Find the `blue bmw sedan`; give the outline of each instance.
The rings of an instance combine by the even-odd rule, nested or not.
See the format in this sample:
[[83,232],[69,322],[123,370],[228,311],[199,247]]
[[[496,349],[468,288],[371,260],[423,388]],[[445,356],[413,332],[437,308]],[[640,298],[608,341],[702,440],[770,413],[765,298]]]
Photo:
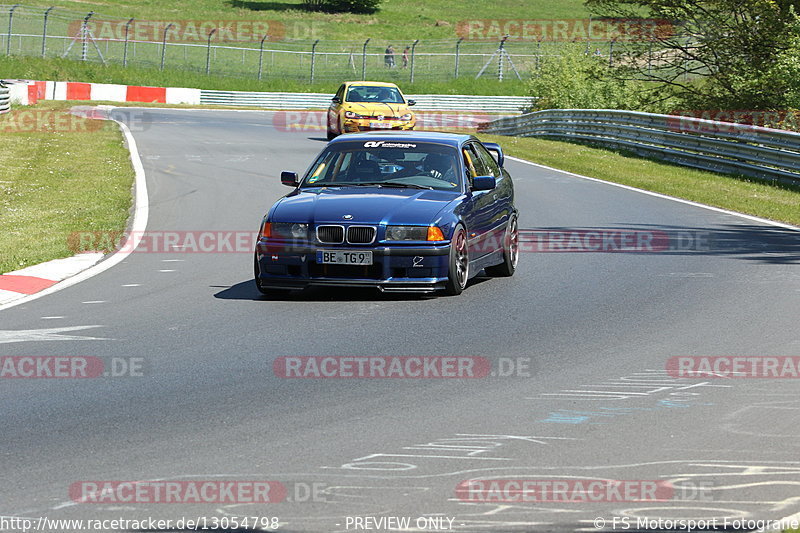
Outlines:
[[280,181],[294,190],[276,202],[263,219],[256,246],[254,266],[256,287],[265,295],[280,289],[300,289],[312,285],[375,287],[383,291],[430,292],[442,291],[453,296],[462,293],[469,279],[483,270],[490,276],[506,277],[514,274],[518,259],[518,218],[511,175],[503,168],[504,155],[498,144],[483,143],[471,135],[425,132],[373,133],[344,135],[329,143],[301,178],[294,172],[283,171]]

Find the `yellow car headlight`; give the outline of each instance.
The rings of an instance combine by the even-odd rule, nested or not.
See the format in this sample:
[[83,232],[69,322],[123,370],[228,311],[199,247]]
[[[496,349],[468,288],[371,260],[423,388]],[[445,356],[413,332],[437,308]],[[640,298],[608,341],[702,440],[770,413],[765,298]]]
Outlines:
[[345,111],[345,117],[351,119],[362,119],[367,117],[351,111]]
[[405,114],[400,117],[400,120],[405,121],[409,121],[413,119],[413,114],[409,112]]

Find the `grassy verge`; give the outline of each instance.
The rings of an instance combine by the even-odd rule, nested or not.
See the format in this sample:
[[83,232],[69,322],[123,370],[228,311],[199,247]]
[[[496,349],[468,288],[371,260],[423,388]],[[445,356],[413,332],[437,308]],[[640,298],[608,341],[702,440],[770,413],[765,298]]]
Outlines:
[[507,154],[534,162],[583,175],[639,188],[722,208],[800,226],[800,186],[778,185],[692,169],[647,159],[621,152],[570,143],[532,138],[520,138],[489,135],[480,135],[482,139],[500,143]]
[[[335,93],[341,81],[330,81],[310,83],[292,79],[268,78],[262,80],[210,75],[177,69],[160,71],[156,68],[152,69],[111,64],[107,66],[97,63],[76,61],[67,59],[48,59],[14,56],[2,56],[0,60],[0,71],[4,78],[12,78],[57,81],[72,81],[134,85],[198,88],[212,90],[303,92]],[[420,81],[413,84],[399,82],[401,89],[407,94],[467,94],[490,95],[526,95],[525,84],[517,80],[498,81],[490,79],[475,79],[464,77],[455,80],[441,81]]]
[[106,123],[101,127],[74,120],[67,112],[72,103],[58,102],[44,102],[34,108],[18,109],[0,117],[0,239],[0,274],[53,259],[71,256],[75,252],[69,247],[68,236],[76,231],[120,231],[124,229],[132,203],[131,188],[134,174],[127,149],[123,146],[122,135],[114,123]]

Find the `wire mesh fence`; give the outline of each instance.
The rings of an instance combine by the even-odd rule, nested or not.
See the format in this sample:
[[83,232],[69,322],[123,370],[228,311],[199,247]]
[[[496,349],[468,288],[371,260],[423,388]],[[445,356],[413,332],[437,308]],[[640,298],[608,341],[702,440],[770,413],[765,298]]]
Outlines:
[[[560,55],[566,42],[548,40],[479,42],[461,39],[400,42],[366,38],[362,41],[343,41],[288,38],[286,29],[273,22],[247,20],[235,21],[201,20],[159,21],[115,18],[87,12],[83,13],[57,8],[0,5],[0,53],[25,56],[56,57],[137,67],[187,71],[226,76],[264,79],[275,78],[315,81],[365,79],[400,82],[455,79],[459,77],[505,79],[525,79],[549,56]],[[593,42],[585,44],[587,53],[608,57],[614,52],[612,42]]]

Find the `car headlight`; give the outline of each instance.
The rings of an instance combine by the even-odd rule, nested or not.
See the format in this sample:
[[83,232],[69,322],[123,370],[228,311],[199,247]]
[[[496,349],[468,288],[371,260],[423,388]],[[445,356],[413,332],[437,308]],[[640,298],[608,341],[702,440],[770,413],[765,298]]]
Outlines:
[[304,240],[308,238],[308,224],[299,223],[265,222],[262,226],[260,234],[262,238],[272,239],[295,240]]
[[413,116],[413,114],[412,113],[409,113],[405,114],[400,117],[400,120],[404,121],[408,121],[412,120]]
[[346,118],[355,119],[361,119],[366,118],[366,117],[357,113],[350,111],[345,111],[345,116]]
[[445,241],[442,230],[435,226],[387,226],[386,233],[386,240],[391,241]]

